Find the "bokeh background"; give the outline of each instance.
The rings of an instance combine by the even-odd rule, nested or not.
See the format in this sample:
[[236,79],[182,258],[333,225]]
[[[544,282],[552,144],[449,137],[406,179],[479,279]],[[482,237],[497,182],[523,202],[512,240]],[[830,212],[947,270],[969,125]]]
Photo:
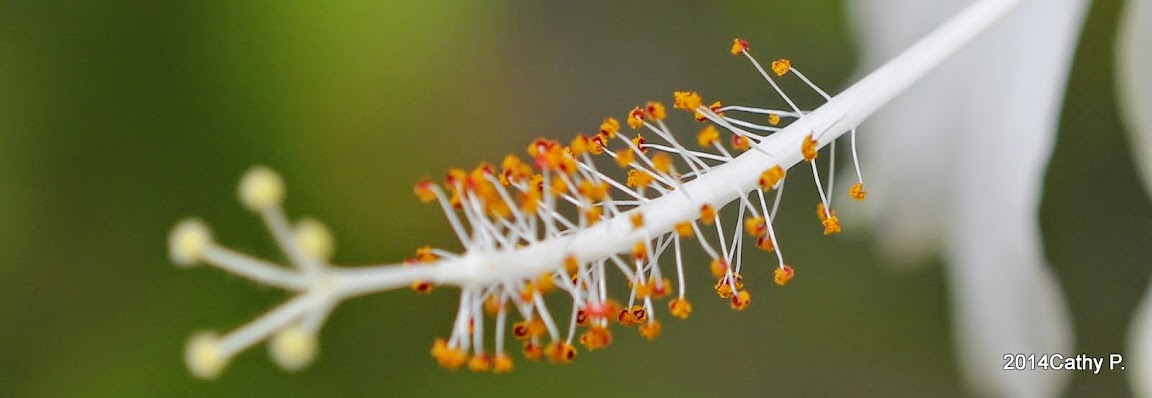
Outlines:
[[[845,87],[855,75],[856,51],[841,1],[673,1],[648,4],[612,2],[449,1],[397,2],[124,2],[8,1],[0,10],[0,397],[199,396],[967,396],[955,365],[945,283],[939,264],[899,273],[885,267],[866,232],[823,238],[810,215],[811,188],[791,188],[780,218],[792,263],[804,265],[804,276],[786,289],[773,289],[769,267],[751,267],[746,276],[757,302],[741,314],[714,298],[706,272],[697,272],[690,292],[697,307],[690,321],[666,321],[664,335],[651,344],[629,330],[618,330],[612,349],[582,354],[575,363],[561,367],[519,361],[515,374],[500,376],[441,371],[427,355],[431,340],[448,332],[456,298],[451,288],[420,298],[404,290],[358,299],[340,305],[323,331],[320,357],[312,367],[295,375],[275,368],[262,345],[239,355],[218,381],[197,381],[183,369],[182,347],[193,330],[230,330],[286,298],[285,294],[208,268],[180,271],[167,260],[165,237],[175,221],[194,214],[208,220],[220,242],[263,257],[280,258],[260,223],[236,202],[235,182],[249,165],[266,163],[288,179],[288,212],[325,219],[338,238],[337,263],[353,265],[396,261],[422,244],[459,248],[437,208],[421,206],[411,194],[411,183],[455,165],[497,160],[537,136],[558,138],[595,130],[599,120],[651,98],[669,100],[672,89],[692,88],[732,103],[761,103],[769,91],[746,63],[727,54],[732,36],[746,37],[763,59],[785,56],[831,92]],[[1120,1],[1094,1],[1081,42],[1040,212],[1046,249],[1072,307],[1078,353],[1123,353],[1129,314],[1149,282],[1152,212],[1132,169],[1123,128],[1117,119],[1112,80],[1112,45]],[[1068,396],[1126,396],[1125,373],[1075,374]],[[750,253],[751,264],[772,262],[764,253]]]

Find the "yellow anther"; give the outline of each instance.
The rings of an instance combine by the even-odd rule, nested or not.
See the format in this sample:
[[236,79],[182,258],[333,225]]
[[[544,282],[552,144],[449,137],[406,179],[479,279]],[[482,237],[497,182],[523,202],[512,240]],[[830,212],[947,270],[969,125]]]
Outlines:
[[594,155],[599,155],[603,153],[607,144],[606,145],[606,140],[605,135],[599,134],[590,138],[591,147],[590,152]]
[[604,348],[612,342],[612,335],[609,329],[601,327],[592,327],[580,336],[579,341],[584,347],[590,351],[593,351]]
[[594,225],[602,220],[602,210],[599,206],[594,206],[584,210],[583,213],[589,225]]
[[645,109],[646,115],[653,120],[662,120],[666,118],[666,109],[664,105],[659,102],[651,101],[646,104]]
[[489,214],[495,218],[506,219],[512,215],[511,210],[507,204],[501,200],[486,200],[485,207]]
[[762,172],[758,180],[760,188],[764,190],[768,190],[774,188],[785,175],[785,171],[781,166],[777,165]]
[[577,352],[576,348],[571,343],[564,343],[556,342],[548,345],[544,350],[544,354],[548,356],[551,363],[570,363],[575,359]]
[[739,38],[735,38],[732,46],[730,50],[731,54],[734,55],[747,51],[749,47],[748,43],[744,40]]
[[532,169],[529,165],[525,164],[517,157],[513,155],[507,155],[502,162],[502,170],[500,176],[500,182],[504,185],[508,185],[512,182],[518,182],[523,181],[530,177],[532,173]]
[[642,241],[635,244],[632,251],[633,258],[638,261],[643,261],[647,260],[647,242]]
[[791,67],[790,60],[782,58],[772,62],[771,67],[772,71],[779,76],[782,76],[788,72]]
[[567,193],[568,189],[568,184],[563,179],[557,178],[552,181],[551,193],[554,195],[561,195]]
[[728,299],[732,297],[733,291],[732,287],[721,279],[714,287],[719,297],[723,299]]
[[634,229],[638,229],[644,227],[645,221],[643,213],[638,212],[630,216],[630,221]]
[[721,278],[725,276],[728,272],[729,268],[729,263],[725,260],[720,258],[716,258],[711,261],[710,266],[710,271],[714,278]]
[[[603,136],[610,139],[615,137],[615,135],[620,129],[620,123],[614,118],[607,118],[601,123],[599,133]],[[607,143],[602,142],[603,145]]]
[[530,143],[527,147],[526,150],[530,157],[537,157],[546,154],[554,148],[558,148],[559,143],[555,141],[543,138],[537,138]]
[[784,286],[793,278],[794,274],[794,270],[790,266],[786,265],[782,265],[776,269],[774,273],[774,280],[777,285]]
[[689,91],[676,91],[674,94],[674,108],[679,109],[683,109],[693,111],[702,106],[702,98],[698,93]]
[[653,320],[649,322],[644,324],[639,327],[639,333],[645,338],[651,341],[658,337],[661,334],[662,328],[661,324],[657,320]]
[[771,114],[768,116],[768,120],[769,124],[774,126],[779,124],[781,120],[780,116],[777,114]]
[[634,107],[629,113],[627,120],[627,125],[633,129],[636,129],[643,126],[645,115],[644,111],[639,107]]
[[711,125],[708,125],[698,133],[697,138],[698,145],[702,147],[708,148],[714,146],[719,140],[720,133],[716,128]]
[[541,294],[546,294],[555,291],[556,286],[553,273],[549,272],[541,275],[536,279],[535,284],[536,287]]
[[542,194],[544,191],[544,179],[542,174],[532,174],[529,180],[529,187],[535,189],[529,189],[529,191],[538,193]]
[[726,299],[730,298],[732,294],[738,291],[744,287],[742,276],[736,272],[731,275],[726,275],[719,278],[714,286],[714,288],[720,297]]
[[655,299],[662,299],[667,296],[671,287],[671,281],[667,278],[662,278],[658,280],[653,277],[650,277],[648,283],[650,296]]
[[509,355],[505,353],[501,353],[496,355],[493,361],[492,372],[499,374],[511,372],[514,368],[514,363]]
[[636,299],[642,299],[650,297],[652,294],[653,283],[649,282],[640,281],[639,283],[630,283],[632,286],[632,290],[635,295]]
[[534,190],[530,190],[520,194],[520,207],[523,212],[530,216],[535,215],[538,211],[541,197],[540,193]]
[[544,354],[544,349],[539,344],[535,343],[529,341],[524,343],[523,348],[523,354],[525,358],[529,360],[536,361],[542,358]]
[[621,167],[626,167],[635,161],[635,156],[633,152],[630,148],[626,148],[620,150],[616,152],[616,163]]
[[824,228],[824,234],[827,235],[833,234],[841,232],[841,227],[838,218],[835,216],[831,216],[822,221]]
[[816,159],[817,155],[818,147],[817,149],[818,142],[814,140],[812,134],[808,134],[804,139],[801,145],[801,151],[803,156],[805,160],[812,161]]
[[456,209],[460,209],[462,208],[460,192],[452,192],[450,197],[448,201],[452,208]]
[[416,252],[416,256],[414,258],[415,261],[421,263],[428,263],[437,261],[440,258],[435,253],[432,247],[427,245],[418,248]]
[[646,153],[649,151],[645,145],[646,141],[641,134],[637,134],[631,141],[634,146],[642,153]]
[[592,143],[590,139],[582,134],[578,134],[572,141],[568,149],[574,157],[578,156],[582,156],[591,150],[592,146]]
[[642,323],[647,321],[649,317],[646,309],[642,306],[638,305],[633,305],[629,310],[633,320],[638,324]]
[[664,174],[668,174],[671,172],[672,162],[672,158],[666,153],[661,152],[656,154],[651,157],[652,164],[654,169],[659,172]]
[[767,223],[763,217],[750,217],[745,222],[745,228],[749,235],[756,237],[762,237],[766,235],[767,231]]
[[505,303],[503,299],[495,295],[492,295],[485,299],[484,305],[484,309],[486,313],[492,316],[496,316],[501,309],[505,307]]
[[431,282],[423,280],[417,280],[412,282],[410,286],[412,290],[418,293],[425,294],[430,293],[433,289],[433,285]]
[[526,326],[530,337],[538,337],[542,335],[546,332],[546,325],[541,319],[537,318],[527,322]]
[[731,139],[731,145],[734,150],[747,151],[750,147],[750,140],[744,136],[738,135],[733,135]]
[[717,211],[712,205],[706,204],[701,206],[700,213],[700,219],[703,224],[707,225],[711,225],[717,217]]
[[528,281],[520,290],[519,295],[520,302],[529,303],[533,301],[535,297],[539,292],[537,284],[532,281]]
[[489,356],[482,354],[473,357],[468,363],[468,367],[470,371],[475,372],[486,372],[492,369],[492,362]]
[[437,199],[434,188],[436,184],[428,178],[417,183],[414,188],[414,192],[422,203],[428,203]]
[[862,183],[858,182],[851,186],[849,192],[851,197],[857,201],[861,201],[865,199],[867,195],[867,191],[864,190]]
[[592,202],[598,202],[607,199],[609,185],[605,182],[594,183],[588,180],[582,180],[577,189],[578,193]]
[[450,347],[444,339],[438,337],[434,342],[431,354],[440,366],[452,370],[458,369],[468,361],[466,352],[460,348]]
[[575,256],[569,256],[565,258],[564,263],[565,270],[569,275],[574,274],[578,272],[580,264],[578,260]]
[[750,295],[747,291],[743,290],[735,294],[731,298],[731,307],[736,310],[743,310],[750,305]]
[[648,171],[633,169],[628,172],[626,184],[629,187],[637,188],[638,191],[642,191],[654,181],[654,177]]
[[677,298],[669,301],[669,309],[672,315],[681,319],[687,319],[692,311],[692,304],[685,298]]
[[739,290],[744,288],[744,284],[743,279],[741,274],[733,272],[731,276],[728,276],[724,278],[725,283],[727,283],[730,278],[732,286],[736,289]]
[[831,211],[826,210],[823,203],[818,203],[816,213],[818,217],[822,222],[826,220],[831,216],[834,217],[836,214],[835,210],[829,210]]
[[633,326],[637,324],[635,317],[630,309],[620,309],[617,317],[617,321],[623,326]]
[[682,223],[675,224],[675,230],[678,235],[683,238],[687,238],[694,235],[694,229],[691,222],[686,222]]
[[430,352],[433,357],[437,358],[443,355],[449,349],[446,340],[442,338],[435,338],[433,346]]
[[770,237],[768,236],[762,236],[757,238],[756,246],[764,251],[771,252],[775,251],[775,247]]

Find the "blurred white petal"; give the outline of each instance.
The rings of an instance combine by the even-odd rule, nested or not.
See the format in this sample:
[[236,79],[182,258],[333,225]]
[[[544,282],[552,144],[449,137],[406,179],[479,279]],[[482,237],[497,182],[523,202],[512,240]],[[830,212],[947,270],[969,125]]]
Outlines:
[[1146,187],[1152,193],[1152,79],[1149,75],[1152,71],[1152,21],[1152,0],[1130,0],[1124,11],[1116,49],[1117,80],[1123,83],[1117,84],[1120,100],[1120,108],[1128,123],[1128,130],[1131,136],[1131,147]]
[[[1127,120],[1133,155],[1137,163],[1137,170],[1142,175],[1147,193],[1152,193],[1152,78],[1148,75],[1152,68],[1152,17],[1152,0],[1129,0],[1125,10],[1116,49],[1117,78],[1121,109]],[[1129,346],[1130,358],[1135,362],[1128,367],[1133,373],[1129,375],[1135,394],[1142,397],[1152,397],[1152,287],[1139,305],[1131,322],[1129,334]]]
[[1135,397],[1152,397],[1152,289],[1148,289],[1141,303],[1138,307],[1131,322],[1129,332],[1129,342],[1126,354],[1125,367],[1129,371],[1128,378],[1132,386]]
[[[946,257],[960,365],[972,388],[984,396],[1027,397],[1055,396],[1061,391],[1068,375],[1063,372],[1007,372],[1001,369],[1004,353],[1072,353],[1071,327],[1062,294],[1042,255],[1037,217],[1043,174],[1052,148],[1067,74],[1086,4],[1083,0],[1031,0],[926,80],[889,105],[866,125],[865,180],[872,188],[879,237],[889,254],[917,256],[906,261],[920,262],[938,246]],[[857,0],[855,4],[864,42],[866,57],[874,64],[948,16],[972,1],[948,0]],[[891,26],[903,24],[917,25],[906,30]]]
[[[859,143],[869,198],[862,203],[869,214],[883,251],[895,264],[904,265],[922,264],[938,250],[944,227],[940,211],[949,199],[945,191],[952,166],[949,140],[963,133],[953,124],[938,121],[958,119],[953,110],[963,99],[937,94],[952,92],[965,73],[954,60],[944,64],[902,95],[897,97],[869,119],[861,128],[869,133]],[[855,18],[864,70],[870,70],[884,63],[963,8],[969,1],[959,0],[860,0],[847,2]],[[844,216],[851,217],[853,212],[846,212]],[[840,180],[850,182],[854,177]]]

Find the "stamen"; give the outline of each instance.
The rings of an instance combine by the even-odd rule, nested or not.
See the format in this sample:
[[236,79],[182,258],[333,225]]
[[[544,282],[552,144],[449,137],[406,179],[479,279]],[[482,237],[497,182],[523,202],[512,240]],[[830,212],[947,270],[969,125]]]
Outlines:
[[[677,295],[666,304],[672,317],[687,319],[694,308],[687,299],[682,240],[694,238],[709,258],[708,268],[716,279],[714,290],[736,310],[746,309],[752,300],[741,275],[745,246],[753,245],[777,255],[774,283],[785,285],[795,274],[785,262],[772,224],[782,201],[788,162],[759,171],[758,189],[745,190],[746,179],[719,177],[730,185],[713,183],[708,194],[689,184],[719,171],[752,150],[783,163],[797,148],[783,148],[773,136],[809,115],[792,101],[749,52],[747,41],[735,39],[730,52],[744,55],[792,110],[714,103],[706,106],[698,92],[674,91],[672,108],[684,110],[706,124],[694,137],[699,148],[687,149],[672,130],[664,104],[652,101],[629,111],[624,121],[631,129],[646,128],[630,137],[620,134],[621,122],[605,117],[592,137],[577,133],[569,142],[539,138],[526,145],[527,160],[511,155],[504,157],[499,169],[485,162],[472,169],[449,169],[442,185],[423,179],[412,188],[420,202],[437,202],[465,250],[459,254],[424,246],[400,269],[386,273],[376,269],[333,270],[329,262],[334,246],[329,230],[317,221],[305,218],[292,225],[281,207],[284,191],[280,177],[267,168],[254,168],[245,175],[238,190],[242,203],[259,215],[290,262],[287,268],[217,246],[206,226],[194,219],[180,223],[168,238],[172,261],[185,267],[201,261],[264,284],[298,292],[294,299],[223,338],[203,333],[190,342],[187,355],[190,370],[203,377],[215,376],[236,352],[267,338],[274,360],[288,371],[301,368],[315,357],[315,336],[337,302],[345,298],[389,288],[409,287],[424,294],[441,285],[462,286],[457,311],[449,336],[434,341],[431,354],[439,365],[452,370],[466,366],[473,372],[507,373],[515,367],[505,348],[505,328],[522,344],[524,356],[531,361],[547,356],[552,363],[569,363],[578,355],[574,340],[590,352],[604,348],[613,340],[609,321],[637,328],[642,337],[652,340],[662,333],[655,302],[671,294],[672,285],[658,261],[669,251],[675,258]],[[835,139],[830,137],[829,175],[825,192],[816,163],[821,136],[810,134],[802,140],[799,152],[809,162],[820,197],[819,216],[826,234],[840,232],[839,220],[828,206],[834,183]],[[563,246],[548,247],[569,254],[558,260],[536,248],[578,238],[595,227],[618,237],[611,251],[589,253],[582,240],[570,240]],[[549,310],[544,296],[556,291],[571,301],[572,311],[564,336]],[[608,296],[608,269],[616,269],[630,285],[627,306]],[[828,101],[832,99],[784,59],[771,62],[770,71],[780,77],[790,71]],[[726,204],[727,190],[733,190],[740,206],[729,230],[716,209]],[[675,190],[687,204],[675,211],[649,209]],[[858,181],[849,191],[859,201],[865,194],[852,130],[852,150]],[[597,169],[607,163],[624,168],[627,178],[613,178]],[[521,314],[524,320],[508,325],[508,302]],[[545,264],[533,265],[521,253],[535,253]],[[486,336],[485,316],[493,316],[492,337]],[[770,212],[765,191],[776,191]],[[492,338],[492,351],[486,350],[485,338]],[[786,131],[788,143],[798,137]]]

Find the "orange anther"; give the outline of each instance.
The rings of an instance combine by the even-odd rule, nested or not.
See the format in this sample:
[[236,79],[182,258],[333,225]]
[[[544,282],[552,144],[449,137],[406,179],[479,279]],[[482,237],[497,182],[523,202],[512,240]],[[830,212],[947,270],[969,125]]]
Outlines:
[[669,309],[672,315],[681,319],[687,319],[692,311],[692,305],[687,299],[683,298],[679,298],[669,301]]
[[783,75],[789,71],[791,67],[790,60],[782,58],[774,61],[771,64],[771,68],[773,72],[779,76]]
[[782,265],[776,269],[774,273],[774,280],[777,285],[784,286],[793,278],[794,274],[794,270],[790,266],[786,265]]
[[739,38],[735,38],[732,46],[730,50],[731,54],[734,55],[747,51],[749,47],[749,43],[744,40]]

